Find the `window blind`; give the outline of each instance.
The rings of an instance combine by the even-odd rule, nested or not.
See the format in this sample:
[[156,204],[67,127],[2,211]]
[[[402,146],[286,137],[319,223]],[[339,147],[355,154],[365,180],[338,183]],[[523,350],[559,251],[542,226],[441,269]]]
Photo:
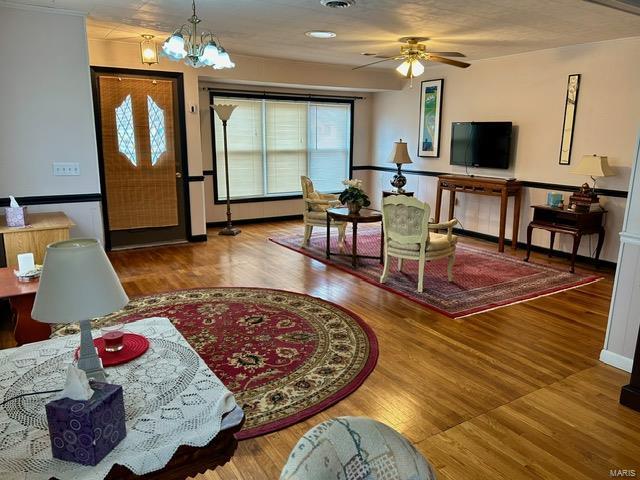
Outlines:
[[[306,175],[312,179],[317,190],[323,192],[336,192],[343,189],[341,182],[349,176],[351,133],[351,104],[286,100],[254,99],[231,97],[215,97],[215,102],[239,105],[228,122],[229,167],[231,199],[297,195],[301,194],[300,175]],[[226,199],[224,168],[223,134],[221,121],[215,116],[215,142],[218,200]]]

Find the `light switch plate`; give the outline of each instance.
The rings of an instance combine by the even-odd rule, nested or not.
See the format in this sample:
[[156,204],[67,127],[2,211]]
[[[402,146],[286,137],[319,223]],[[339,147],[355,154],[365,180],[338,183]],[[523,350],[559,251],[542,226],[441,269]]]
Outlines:
[[79,163],[73,162],[53,162],[53,176],[80,176],[80,167]]

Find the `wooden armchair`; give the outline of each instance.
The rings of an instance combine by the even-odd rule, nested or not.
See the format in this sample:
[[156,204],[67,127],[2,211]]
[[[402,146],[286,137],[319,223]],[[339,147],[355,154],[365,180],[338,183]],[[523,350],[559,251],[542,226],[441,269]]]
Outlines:
[[[457,236],[452,233],[453,228],[458,222],[457,218],[447,222],[435,224],[429,222],[430,209],[429,205],[414,198],[402,195],[395,195],[383,199],[384,252],[384,266],[382,275],[380,279],[381,283],[385,283],[388,277],[390,265],[390,257],[396,257],[398,261],[398,270],[401,271],[403,259],[418,260],[419,264],[417,292],[422,293],[423,289],[424,270],[425,262],[448,257],[448,281],[453,282],[453,269]],[[436,231],[447,229],[447,234],[441,234]]]
[[[327,218],[326,211],[329,208],[341,206],[341,202],[338,199],[338,195],[330,194],[323,194],[315,191],[312,180],[305,176],[301,176],[301,181],[304,204],[303,215],[304,224],[305,228],[302,246],[307,246],[309,242],[314,226],[326,227]],[[339,237],[339,245],[344,245],[346,227],[346,223],[342,222],[336,222],[332,220],[331,225],[338,229]]]

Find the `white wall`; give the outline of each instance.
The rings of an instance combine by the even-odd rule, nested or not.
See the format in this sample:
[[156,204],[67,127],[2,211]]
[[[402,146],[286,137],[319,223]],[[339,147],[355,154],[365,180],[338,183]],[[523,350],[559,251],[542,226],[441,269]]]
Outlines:
[[[274,93],[288,93],[341,96],[364,97],[355,101],[354,111],[353,165],[368,165],[370,157],[371,105],[371,93],[350,91],[331,91],[288,88],[264,87],[222,84],[206,82],[201,84],[200,97],[200,110],[203,163],[204,170],[213,170],[213,163],[211,133],[211,110],[209,106],[209,93],[208,88],[219,88],[223,89],[238,88],[245,90],[268,91]],[[264,218],[293,215],[298,215],[302,214],[303,202],[300,198],[295,200],[285,200],[232,204],[233,219],[247,219]],[[208,222],[218,222],[226,220],[226,205],[214,205],[213,186],[213,177],[207,174],[205,181],[206,214]]]
[[[572,165],[584,154],[598,153],[607,156],[618,176],[599,180],[598,186],[602,188],[626,190],[634,151],[636,130],[640,121],[640,62],[629,60],[637,58],[640,50],[640,37],[560,48],[505,57],[476,61],[467,70],[446,66],[428,67],[425,75],[399,92],[375,93],[373,103],[372,164],[384,166],[394,141],[402,138],[407,140],[415,163],[406,169],[464,173],[464,167],[449,166],[450,124],[455,121],[512,121],[517,127],[517,143],[514,162],[509,170],[470,169],[474,174],[513,177],[524,180],[569,185],[580,185],[587,179],[569,173],[569,167],[558,165],[567,78],[570,73],[582,73],[573,142]],[[417,158],[420,80],[445,78],[439,159]],[[456,214],[466,229],[494,235],[498,233],[499,199],[460,194]],[[602,203],[609,211],[606,221],[607,236],[601,258],[616,262],[619,244],[617,233],[621,230],[625,199],[602,197]],[[408,175],[408,185],[424,201],[435,203],[436,178]],[[524,239],[527,224],[531,217],[530,204],[546,202],[546,190],[526,189],[522,208],[520,239]],[[384,172],[371,172],[372,191],[388,188],[391,175]],[[547,232],[535,231],[534,244],[549,245]],[[584,239],[579,253],[589,256],[589,241]],[[568,251],[570,239],[560,238],[559,247]],[[510,233],[510,217],[506,229]]]
[[640,323],[640,136],[639,134],[634,166],[629,188],[629,199],[626,211],[623,231],[620,235],[621,245],[611,304],[608,327],[603,349],[599,358],[604,362],[627,371],[632,371],[633,360]]
[[[0,58],[3,64],[0,73],[0,197],[58,195],[96,193],[100,191],[84,17],[75,14],[53,13],[34,8],[18,8],[0,5]],[[30,207],[30,211],[65,211],[78,226],[72,234],[102,237],[102,229],[94,227],[101,224],[100,206],[94,202],[87,204],[49,205],[38,207]],[[80,176],[54,177],[52,169],[53,162],[76,162],[80,164]]]

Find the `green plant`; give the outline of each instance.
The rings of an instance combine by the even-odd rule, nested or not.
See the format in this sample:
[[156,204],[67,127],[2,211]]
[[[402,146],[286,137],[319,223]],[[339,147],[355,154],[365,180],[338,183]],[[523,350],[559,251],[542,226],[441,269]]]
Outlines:
[[340,193],[339,200],[343,204],[353,203],[365,207],[369,206],[371,203],[367,195],[362,189],[362,180],[356,179],[349,180],[347,179],[342,182],[347,188]]

